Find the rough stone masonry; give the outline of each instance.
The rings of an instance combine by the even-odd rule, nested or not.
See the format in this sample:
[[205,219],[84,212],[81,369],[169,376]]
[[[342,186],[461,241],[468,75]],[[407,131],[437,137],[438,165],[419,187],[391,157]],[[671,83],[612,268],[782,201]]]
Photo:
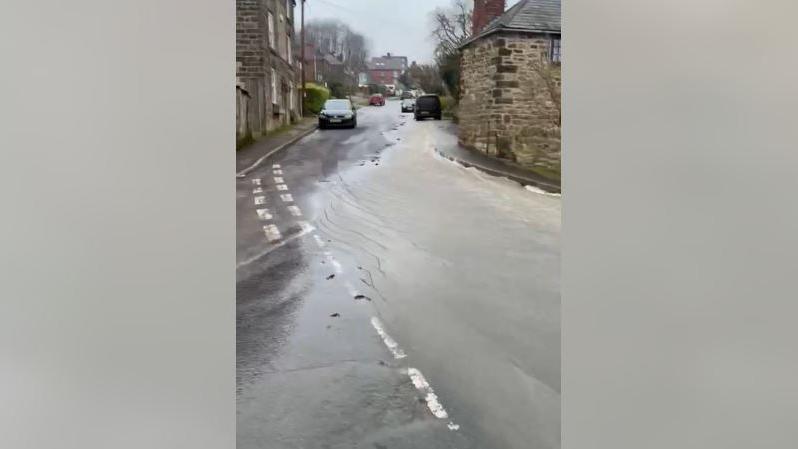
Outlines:
[[498,157],[509,159],[529,168],[541,167],[559,173],[560,167],[560,101],[561,71],[559,63],[550,62],[552,40],[549,36],[503,31],[478,38],[461,50],[461,95],[459,109],[461,145]]

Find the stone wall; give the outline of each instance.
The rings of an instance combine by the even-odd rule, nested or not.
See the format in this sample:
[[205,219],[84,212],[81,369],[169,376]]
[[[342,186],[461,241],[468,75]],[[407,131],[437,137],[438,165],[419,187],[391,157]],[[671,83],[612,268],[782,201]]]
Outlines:
[[502,32],[487,36],[472,43],[462,50],[461,93],[459,111],[461,144],[497,157],[509,159],[529,168],[542,167],[549,171],[560,171],[560,65],[548,62],[550,40],[549,36]]
[[[244,101],[247,105],[239,107],[239,113],[245,117],[238,117],[237,138],[239,142],[255,139],[272,130],[289,123],[295,118],[298,111],[298,96],[296,90],[298,83],[297,61],[293,60],[289,65],[286,34],[293,32],[293,3],[282,0],[236,0],[237,16],[236,28],[237,94],[237,105]],[[267,12],[272,12],[274,19],[276,50],[269,46]],[[272,68],[277,76],[278,98],[273,98],[271,86]],[[240,89],[249,94],[246,99],[240,97]],[[288,102],[293,98],[293,104]]]

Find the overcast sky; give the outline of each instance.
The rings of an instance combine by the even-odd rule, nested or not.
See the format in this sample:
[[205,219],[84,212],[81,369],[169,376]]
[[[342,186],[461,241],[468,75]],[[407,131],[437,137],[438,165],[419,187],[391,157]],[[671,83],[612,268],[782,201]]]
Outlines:
[[[336,18],[347,24],[354,30],[364,35],[370,42],[371,56],[383,55],[388,52],[396,55],[407,56],[410,61],[431,62],[434,45],[430,36],[431,26],[430,13],[437,7],[450,5],[452,0],[306,0],[306,21],[319,18]],[[507,0],[508,8],[520,0]],[[299,1],[297,1],[297,18],[299,18]]]

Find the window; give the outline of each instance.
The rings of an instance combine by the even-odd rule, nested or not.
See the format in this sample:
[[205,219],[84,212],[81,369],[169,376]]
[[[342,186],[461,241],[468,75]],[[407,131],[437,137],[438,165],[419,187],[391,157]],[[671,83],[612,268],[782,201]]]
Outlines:
[[550,47],[550,53],[549,57],[551,62],[560,63],[561,61],[561,38],[555,38],[551,40]]
[[275,30],[274,17],[272,13],[268,11],[267,20],[268,32],[268,36],[269,46],[275,50]]
[[290,66],[291,65],[293,64],[293,53],[291,43],[291,37],[290,35],[286,35],[286,46],[287,60]]
[[272,67],[271,72],[271,89],[272,103],[277,104],[278,102],[277,76],[276,72]]

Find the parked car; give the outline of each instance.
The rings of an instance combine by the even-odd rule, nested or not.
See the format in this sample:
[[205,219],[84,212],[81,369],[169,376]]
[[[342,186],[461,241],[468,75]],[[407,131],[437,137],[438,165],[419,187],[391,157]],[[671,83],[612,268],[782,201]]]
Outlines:
[[402,100],[409,99],[413,99],[416,97],[415,96],[412,90],[406,90],[402,92],[401,97]]
[[349,99],[330,99],[325,102],[323,107],[318,116],[318,125],[320,129],[324,129],[331,127],[339,126],[353,128],[357,127],[357,113],[356,109]]
[[369,105],[376,106],[384,106],[385,104],[385,98],[382,94],[376,93],[378,94],[374,94],[370,97],[369,104]]
[[433,118],[436,120],[441,120],[442,116],[442,108],[440,99],[438,95],[422,95],[415,101],[414,116],[415,120],[420,120],[426,118]]
[[411,98],[406,98],[401,101],[401,112],[405,113],[406,112],[413,112],[415,108],[415,99]]

